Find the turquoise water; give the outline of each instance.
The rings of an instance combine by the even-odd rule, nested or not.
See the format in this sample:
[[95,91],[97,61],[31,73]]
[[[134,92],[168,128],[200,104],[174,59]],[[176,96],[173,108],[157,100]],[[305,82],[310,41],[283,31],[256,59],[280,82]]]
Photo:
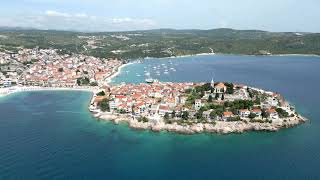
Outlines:
[[[176,71],[170,71],[168,75],[160,75],[158,79],[170,81],[201,81],[210,80],[213,73],[216,80],[240,82],[276,91],[281,93],[297,106],[299,112],[309,118],[311,122],[294,128],[283,130],[277,133],[251,133],[224,135],[203,134],[188,136],[166,133],[157,133],[133,130],[124,125],[114,125],[110,123],[99,121],[91,116],[87,109],[91,94],[86,92],[79,92],[61,91],[57,92],[45,91],[14,94],[0,99],[0,179],[175,179],[320,179],[318,168],[320,163],[320,122],[320,94],[320,86],[318,82],[320,78],[320,58],[314,57],[259,57],[237,56],[205,56],[199,57],[181,58],[171,62]],[[141,64],[137,64],[126,67],[116,81],[140,82],[144,80],[144,76],[138,77],[136,73],[144,74],[145,66],[156,66],[167,63],[171,65],[170,60],[149,60]]]

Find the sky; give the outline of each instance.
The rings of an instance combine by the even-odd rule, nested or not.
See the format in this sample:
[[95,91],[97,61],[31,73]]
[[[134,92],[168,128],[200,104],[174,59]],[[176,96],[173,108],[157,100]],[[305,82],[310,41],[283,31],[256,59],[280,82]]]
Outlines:
[[320,32],[320,23],[317,22],[320,17],[320,0],[1,0],[0,5],[0,26],[15,27],[26,27],[30,28],[64,30],[87,31],[116,31],[139,30],[164,28],[183,29],[208,29],[223,28],[246,29],[254,29],[278,32]]

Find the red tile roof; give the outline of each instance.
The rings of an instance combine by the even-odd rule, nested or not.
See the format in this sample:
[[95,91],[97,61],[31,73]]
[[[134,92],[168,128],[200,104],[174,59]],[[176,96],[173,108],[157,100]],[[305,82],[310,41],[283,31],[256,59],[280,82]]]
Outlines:
[[226,111],[228,112],[223,112],[223,115],[226,116],[232,116],[234,114],[232,112]]
[[225,88],[226,87],[224,83],[218,83],[215,87],[221,88]]
[[145,105],[144,102],[138,102],[140,103],[136,104],[136,107],[144,106]]
[[159,110],[167,110],[165,111],[169,110],[169,107],[164,105],[160,105]]
[[274,113],[278,112],[274,109],[270,109],[266,111],[268,112],[266,113]]
[[252,112],[257,113],[262,112],[261,109],[256,109],[258,108],[254,109],[253,108]]
[[241,109],[240,112],[251,112],[247,109]]
[[127,97],[123,95],[117,95],[116,98],[119,99],[125,99]]

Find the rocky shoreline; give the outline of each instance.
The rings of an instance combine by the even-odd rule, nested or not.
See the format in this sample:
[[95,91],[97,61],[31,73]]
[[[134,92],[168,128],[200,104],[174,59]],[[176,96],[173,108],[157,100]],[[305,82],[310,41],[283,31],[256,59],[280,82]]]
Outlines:
[[252,131],[258,131],[275,132],[280,130],[280,129],[293,127],[306,122],[307,119],[299,115],[295,117],[287,118],[285,122],[273,123],[244,122],[244,121],[231,122],[219,121],[215,121],[215,123],[199,123],[192,125],[179,125],[176,123],[170,124],[166,124],[163,122],[154,123],[150,122],[140,122],[128,115],[104,114],[96,117],[102,120],[111,121],[116,124],[123,123],[127,123],[130,128],[141,130],[149,130],[155,132],[159,132],[164,131],[176,133],[181,134],[187,134],[210,133],[224,134],[237,133],[242,133]]
[[[163,115],[154,120],[155,117],[150,116],[150,114],[144,114],[137,116],[132,112],[128,113],[130,109],[122,109],[126,113],[122,114],[115,108],[111,110],[109,101],[110,112],[103,112],[99,107],[98,103],[95,102],[95,94],[92,98],[89,109],[93,113],[96,118],[108,121],[111,121],[116,124],[125,123],[131,128],[141,130],[149,130],[155,132],[159,132],[164,131],[182,134],[212,133],[223,134],[238,133],[242,133],[250,131],[258,131],[275,132],[281,129],[293,127],[304,123],[308,120],[295,112],[285,118],[281,118],[277,115],[276,117],[270,118],[266,121],[262,121],[260,113],[260,119],[255,119],[261,121],[250,121],[249,117],[239,120],[233,121],[226,120],[222,116],[214,121],[205,121],[196,121],[182,122],[182,118],[180,116],[180,120],[167,123],[164,119]],[[275,93],[251,87],[244,88],[244,87],[239,86],[244,90],[249,88],[259,93],[264,93],[270,96],[279,96]],[[120,73],[122,68],[130,64],[123,64],[114,70],[116,73],[107,78],[107,84],[110,84],[112,78],[116,76]],[[127,96],[120,93],[118,98],[124,98],[126,100],[117,105],[126,105],[127,98],[131,98],[130,94]],[[112,92],[111,88],[108,90],[109,96],[118,92]],[[216,84],[212,81],[210,85],[215,87],[219,85],[219,83]],[[144,105],[146,104],[142,99],[138,100]],[[136,88],[134,87],[128,87],[128,89],[124,88],[126,92],[131,88]],[[148,121],[137,120],[142,117]],[[136,91],[131,93],[138,95]],[[290,105],[285,100],[284,103]],[[113,102],[113,106],[118,103]],[[189,86],[187,83],[185,86]],[[139,88],[135,89],[139,91]],[[112,98],[116,98],[116,95]],[[244,96],[248,98],[248,95]],[[106,96],[102,96],[103,99]],[[158,115],[160,115],[159,110]]]

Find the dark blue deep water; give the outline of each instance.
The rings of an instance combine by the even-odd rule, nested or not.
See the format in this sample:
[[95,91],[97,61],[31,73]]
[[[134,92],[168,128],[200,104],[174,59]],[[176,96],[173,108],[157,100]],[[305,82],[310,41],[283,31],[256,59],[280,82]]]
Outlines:
[[[68,91],[19,93],[0,98],[0,179],[135,179],[274,179],[320,179],[320,83],[320,58],[316,57],[291,56],[281,57],[221,56],[200,56],[194,57],[173,59],[149,60],[141,64],[134,64],[123,69],[123,73],[114,80],[139,83],[144,79],[143,74],[145,69],[152,69],[151,75],[165,81],[210,81],[212,76],[218,81],[229,81],[243,83],[278,92],[282,94],[297,107],[300,113],[309,118],[310,122],[300,126],[275,133],[255,132],[241,134],[221,135],[204,134],[187,136],[168,133],[156,133],[132,130],[125,125],[114,125],[110,123],[98,121],[86,109],[92,94],[84,92],[72,92]],[[168,70],[169,74],[164,75],[161,63],[177,71]],[[152,67],[160,65],[160,77]]]

